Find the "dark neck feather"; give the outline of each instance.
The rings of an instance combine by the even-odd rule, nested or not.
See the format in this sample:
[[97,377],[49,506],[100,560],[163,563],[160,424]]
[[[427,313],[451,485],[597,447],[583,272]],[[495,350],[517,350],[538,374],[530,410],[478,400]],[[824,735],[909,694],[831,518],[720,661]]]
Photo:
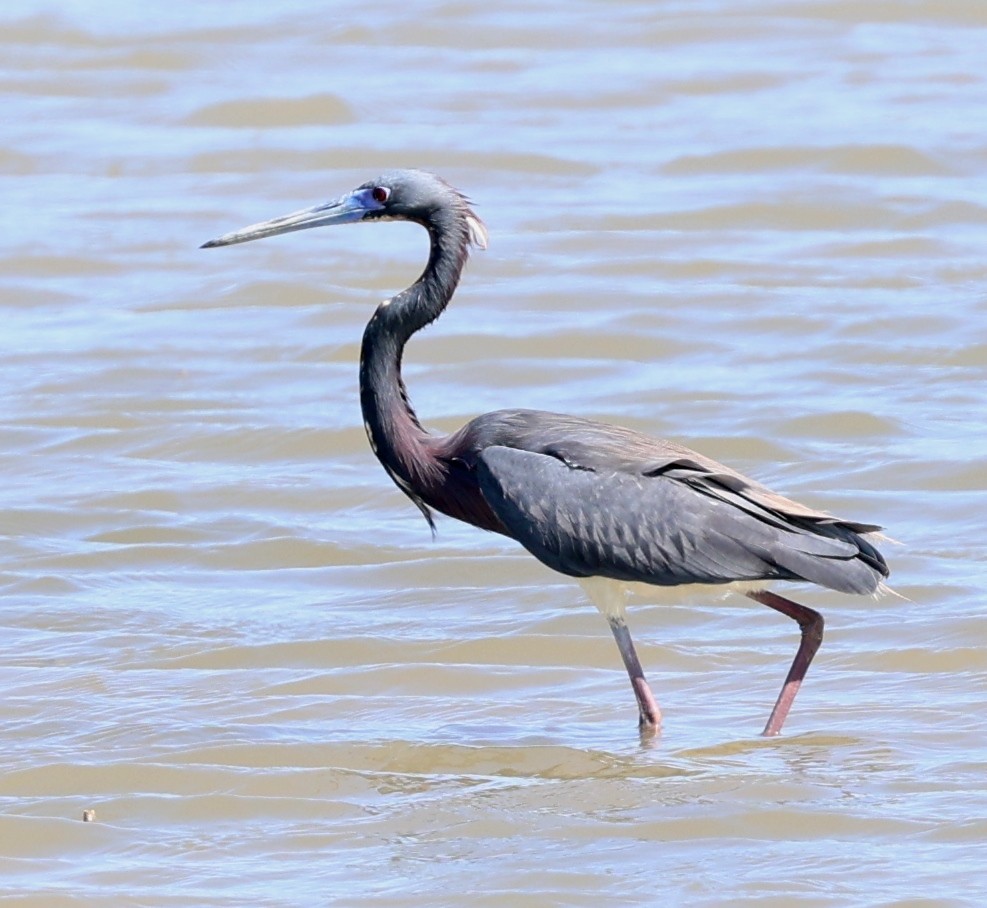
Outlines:
[[441,465],[435,460],[427,441],[430,437],[421,424],[410,402],[401,374],[402,355],[407,341],[418,331],[439,317],[451,299],[468,256],[469,226],[465,211],[442,212],[448,216],[439,224],[426,224],[430,235],[430,256],[424,272],[413,285],[379,306],[365,329],[361,350],[360,383],[361,405],[366,429],[373,451],[393,480],[418,506],[434,530],[434,525],[426,501],[430,490],[441,480]]

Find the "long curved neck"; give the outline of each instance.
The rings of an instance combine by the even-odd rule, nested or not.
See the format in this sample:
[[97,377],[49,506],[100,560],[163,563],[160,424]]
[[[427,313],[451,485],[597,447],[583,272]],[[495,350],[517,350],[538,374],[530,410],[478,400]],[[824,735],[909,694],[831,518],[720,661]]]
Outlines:
[[430,437],[421,425],[409,399],[401,374],[402,354],[409,338],[437,318],[447,306],[458,284],[467,256],[467,224],[454,221],[451,225],[429,226],[431,244],[428,264],[420,277],[413,285],[379,306],[365,329],[362,342],[360,368],[360,399],[365,426],[372,449],[395,483],[415,501],[431,524],[431,518],[418,492],[427,490],[436,480],[437,466],[425,441]]

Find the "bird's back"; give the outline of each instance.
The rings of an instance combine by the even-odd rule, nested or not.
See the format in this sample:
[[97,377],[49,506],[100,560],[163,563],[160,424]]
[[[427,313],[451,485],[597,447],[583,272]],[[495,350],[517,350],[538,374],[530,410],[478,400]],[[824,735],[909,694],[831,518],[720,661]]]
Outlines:
[[885,560],[866,536],[880,527],[842,520],[786,498],[735,471],[685,447],[621,427],[565,415],[529,410],[504,410],[478,417],[442,445],[474,471],[483,498],[509,533],[548,566],[572,576],[603,576],[625,581],[665,585],[780,579],[805,580],[844,592],[874,592],[888,572]]

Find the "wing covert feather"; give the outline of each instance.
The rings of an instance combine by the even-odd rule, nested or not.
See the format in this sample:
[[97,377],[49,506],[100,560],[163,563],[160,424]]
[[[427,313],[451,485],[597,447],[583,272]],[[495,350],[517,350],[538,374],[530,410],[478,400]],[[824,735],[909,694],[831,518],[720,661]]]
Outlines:
[[864,550],[875,551],[854,532],[855,527],[791,502],[807,516],[792,521],[760,503],[774,493],[755,485],[755,496],[747,497],[747,481],[739,474],[710,472],[705,464],[681,457],[651,463],[647,472],[624,469],[608,470],[581,467],[572,452],[542,453],[496,445],[479,452],[476,474],[484,497],[514,538],[548,566],[572,576],[605,576],[621,580],[667,585],[766,579],[804,579],[846,592],[871,592],[881,579]]

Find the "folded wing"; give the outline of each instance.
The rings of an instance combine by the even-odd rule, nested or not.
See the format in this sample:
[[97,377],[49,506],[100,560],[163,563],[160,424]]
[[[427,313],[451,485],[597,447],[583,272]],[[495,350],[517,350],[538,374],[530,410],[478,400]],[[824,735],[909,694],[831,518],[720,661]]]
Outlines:
[[623,461],[616,470],[601,464],[596,445],[582,452],[577,444],[535,451],[495,445],[480,452],[475,469],[483,495],[504,525],[533,555],[554,569],[573,576],[605,576],[620,580],[666,585],[769,579],[805,580],[847,593],[872,593],[888,572],[882,556],[863,535],[879,527],[844,521],[801,505],[684,448],[672,445]]

